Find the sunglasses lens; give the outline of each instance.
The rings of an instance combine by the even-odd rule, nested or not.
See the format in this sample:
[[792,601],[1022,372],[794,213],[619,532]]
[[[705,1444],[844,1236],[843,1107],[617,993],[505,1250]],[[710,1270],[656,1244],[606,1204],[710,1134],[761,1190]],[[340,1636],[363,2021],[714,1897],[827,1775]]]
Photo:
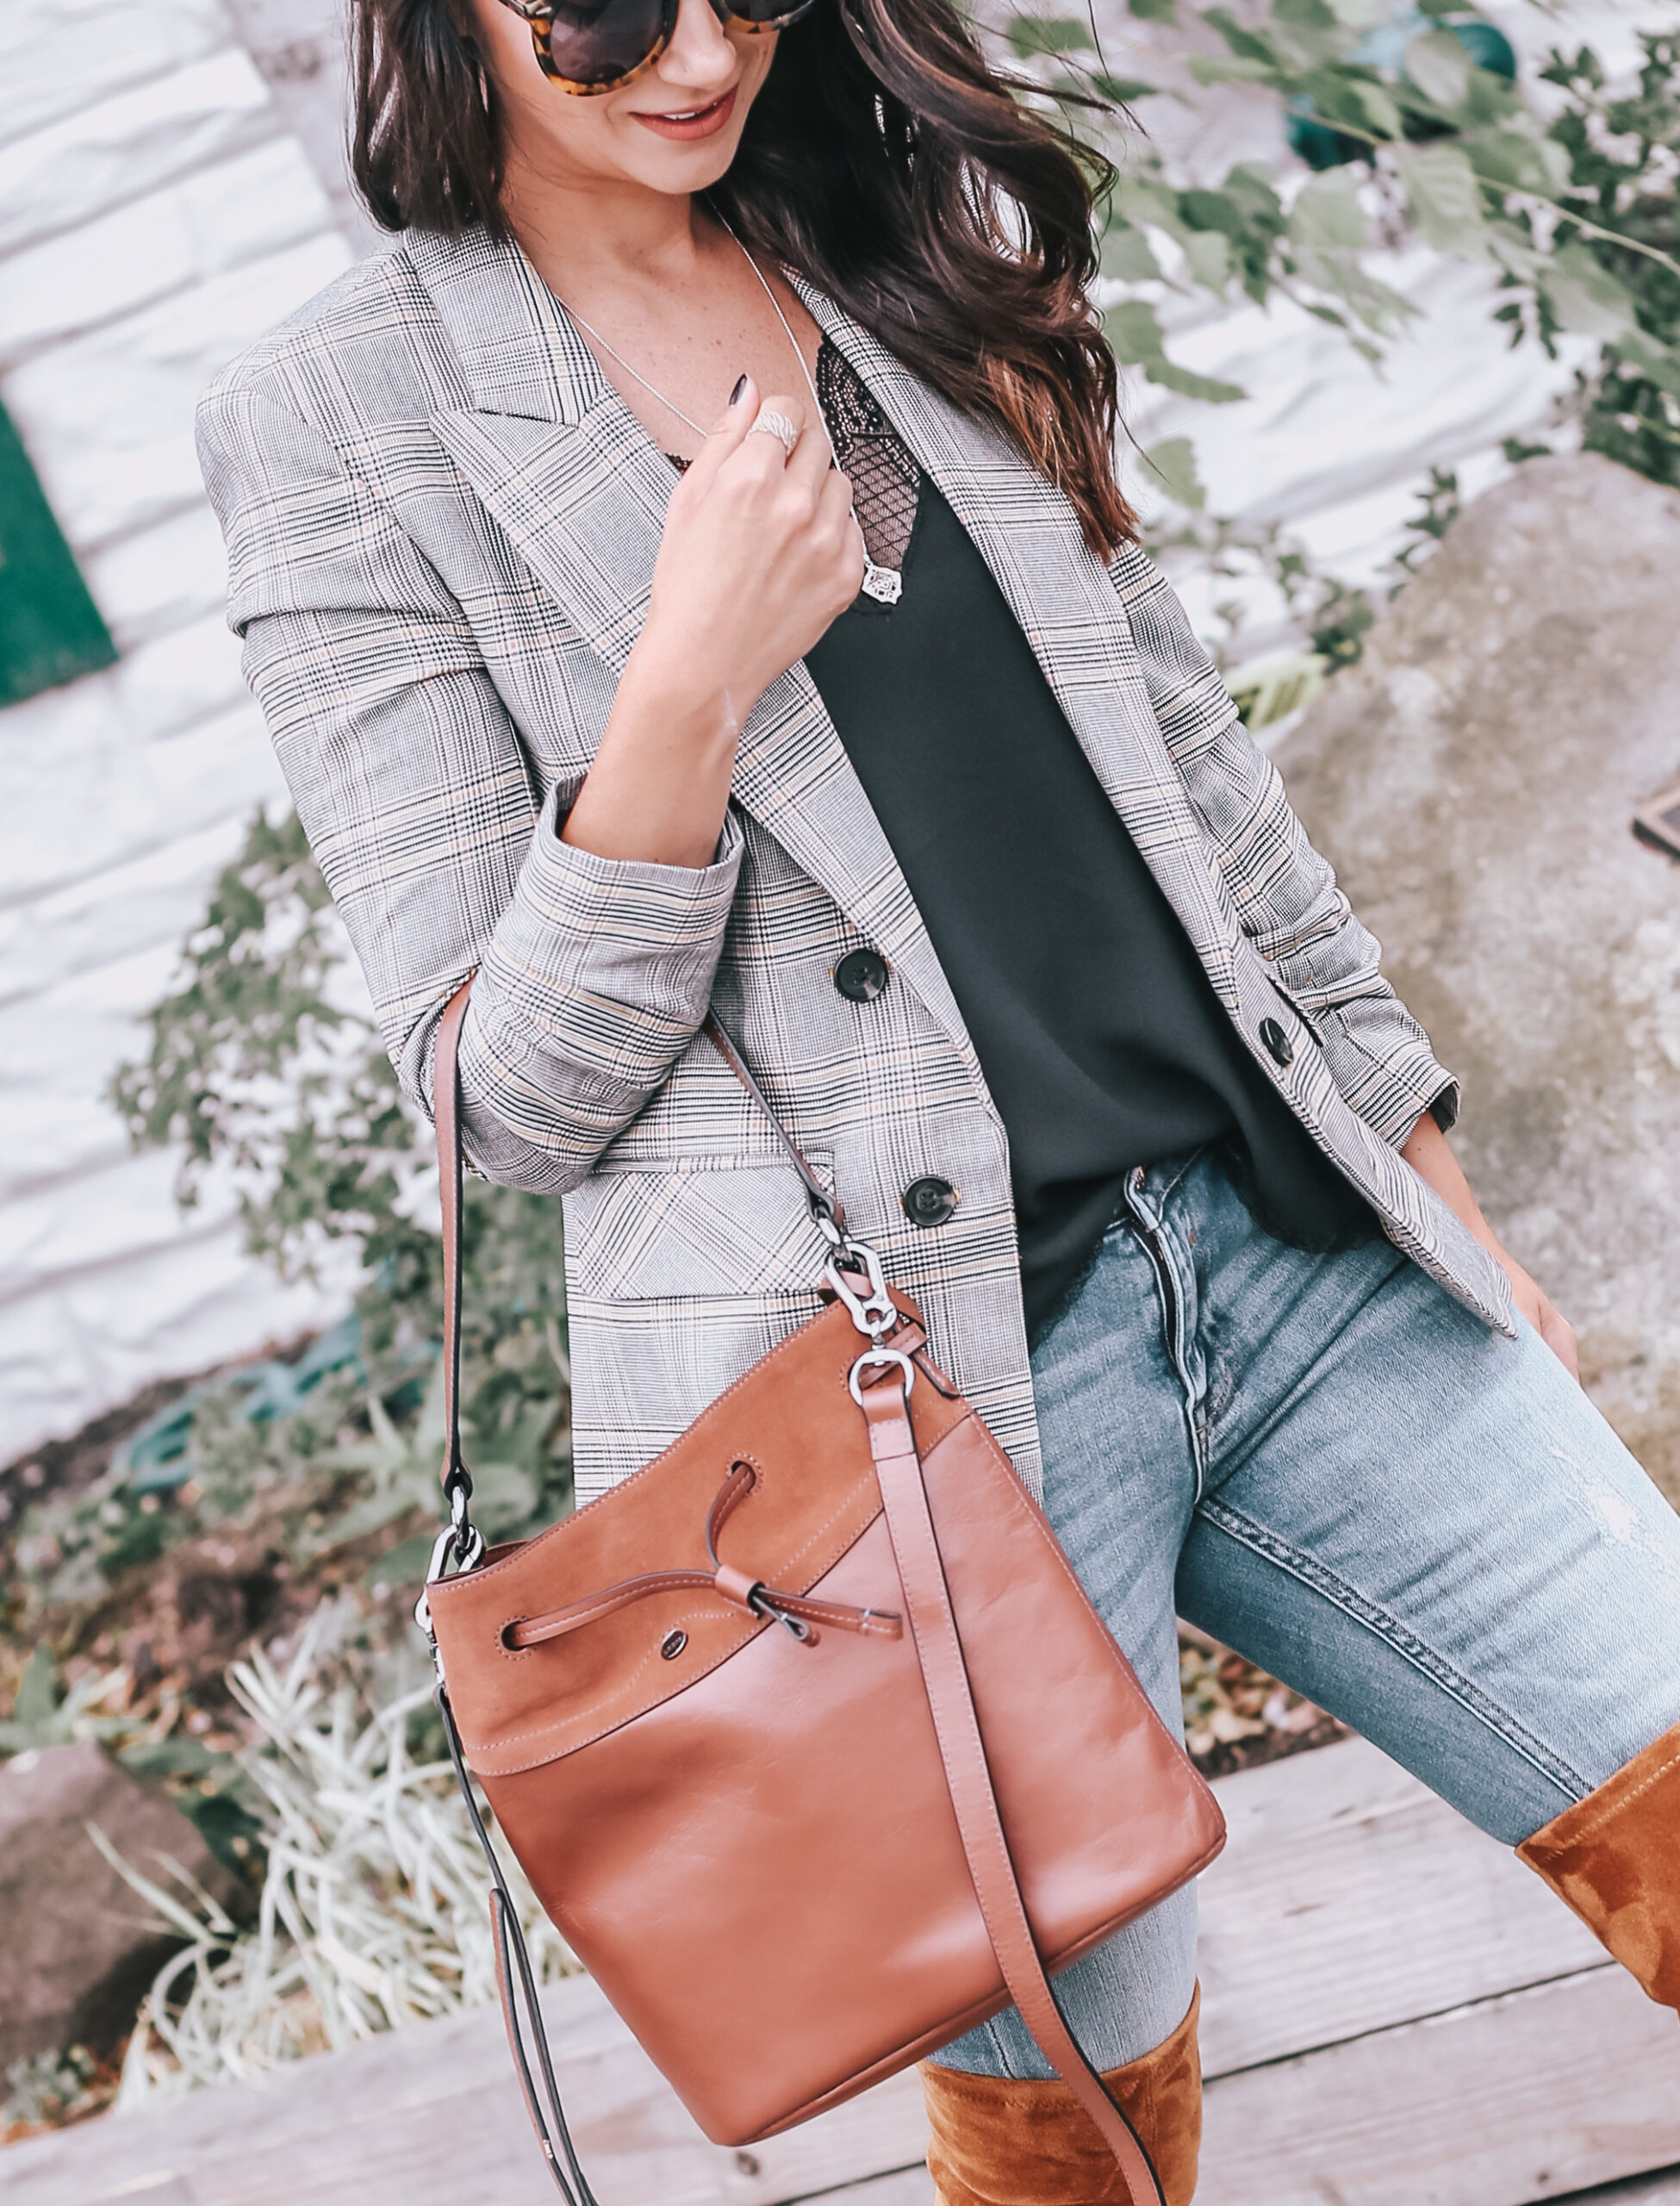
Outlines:
[[555,72],[560,78],[579,86],[607,88],[632,74],[654,52],[666,34],[669,0],[557,0],[546,42]]

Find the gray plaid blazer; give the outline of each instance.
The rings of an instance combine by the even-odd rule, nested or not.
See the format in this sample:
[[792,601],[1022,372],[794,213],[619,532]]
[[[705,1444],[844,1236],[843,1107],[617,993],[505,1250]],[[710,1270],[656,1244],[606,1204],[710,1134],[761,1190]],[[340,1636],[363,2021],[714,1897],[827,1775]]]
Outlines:
[[[230,552],[230,615],[298,810],[360,959],[406,1095],[424,1112],[435,1021],[454,988],[477,969],[461,1058],[469,1150],[488,1177],[562,1198],[572,1335],[577,1491],[586,1499],[637,1468],[814,1308],[820,1245],[773,1135],[697,1028],[713,1001],[799,1144],[928,1316],[933,1343],[1036,1490],[1040,1468],[1003,1124],[905,879],[802,664],[771,685],[744,727],[728,820],[712,864],[697,870],[604,860],[561,843],[555,825],[588,770],[646,603],[674,473],[515,246],[417,234],[348,274],[227,370],[202,402],[199,451]],[[806,302],[971,533],[1014,609],[1080,742],[1262,1069],[1406,1253],[1491,1326],[1513,1330],[1505,1276],[1396,1151],[1423,1109],[1451,1119],[1454,1085],[1379,972],[1379,952],[1304,835],[1162,576],[1130,545],[1106,568],[1086,550],[1069,504],[991,427],[963,416],[821,295]],[[833,968],[863,944],[886,957],[893,985],[867,1006],[837,992]],[[933,1231],[909,1224],[901,1192],[930,1174],[960,1191],[955,1215]],[[1281,1019],[1298,1044],[1280,1067],[1258,1038],[1262,1019]]]

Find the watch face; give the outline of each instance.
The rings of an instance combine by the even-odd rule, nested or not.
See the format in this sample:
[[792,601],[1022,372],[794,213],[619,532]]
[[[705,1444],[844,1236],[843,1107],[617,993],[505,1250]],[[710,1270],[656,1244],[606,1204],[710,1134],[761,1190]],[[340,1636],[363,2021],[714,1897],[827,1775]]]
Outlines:
[[1680,784],[1668,788],[1637,809],[1633,824],[1635,834],[1649,844],[1680,858]]

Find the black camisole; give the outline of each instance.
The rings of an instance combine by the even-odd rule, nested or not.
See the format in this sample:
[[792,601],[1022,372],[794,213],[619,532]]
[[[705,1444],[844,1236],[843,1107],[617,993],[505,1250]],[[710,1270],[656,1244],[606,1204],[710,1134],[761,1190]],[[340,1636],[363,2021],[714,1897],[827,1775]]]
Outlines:
[[992,572],[936,486],[922,476],[868,392],[831,345],[823,346],[818,383],[840,463],[849,470],[872,556],[904,570],[903,597],[891,608],[861,595],[806,656],[806,664],[906,878],[970,1033],[1008,1137],[1029,1337],[1039,1337],[1080,1280],[1117,1210],[1127,1172],[1204,1144],[1223,1144],[1251,1207],[1280,1238],[1326,1248],[1375,1230],[1370,1210],[1319,1151],[1248,1054],[1175,914],[1097,778]]

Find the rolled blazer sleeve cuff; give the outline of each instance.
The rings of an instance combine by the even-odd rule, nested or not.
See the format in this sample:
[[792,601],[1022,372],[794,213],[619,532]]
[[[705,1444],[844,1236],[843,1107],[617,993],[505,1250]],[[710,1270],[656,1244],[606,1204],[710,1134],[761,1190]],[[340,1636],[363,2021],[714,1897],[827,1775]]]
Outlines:
[[698,869],[603,857],[561,841],[558,828],[569,792],[561,790],[545,803],[511,901],[489,943],[473,1009],[480,1047],[499,1061],[515,1089],[529,1085],[532,1094],[587,1094],[612,1117],[633,1112],[659,1087],[705,1019],[745,847],[738,820],[728,815],[712,863]]
[[1349,1104],[1378,1137],[1395,1147],[1402,1146],[1425,1111],[1432,1114],[1443,1131],[1450,1130],[1459,1114],[1461,1094],[1458,1079],[1439,1062],[1423,1030],[1394,996],[1353,1000],[1319,1013],[1320,1029],[1333,1075]]

